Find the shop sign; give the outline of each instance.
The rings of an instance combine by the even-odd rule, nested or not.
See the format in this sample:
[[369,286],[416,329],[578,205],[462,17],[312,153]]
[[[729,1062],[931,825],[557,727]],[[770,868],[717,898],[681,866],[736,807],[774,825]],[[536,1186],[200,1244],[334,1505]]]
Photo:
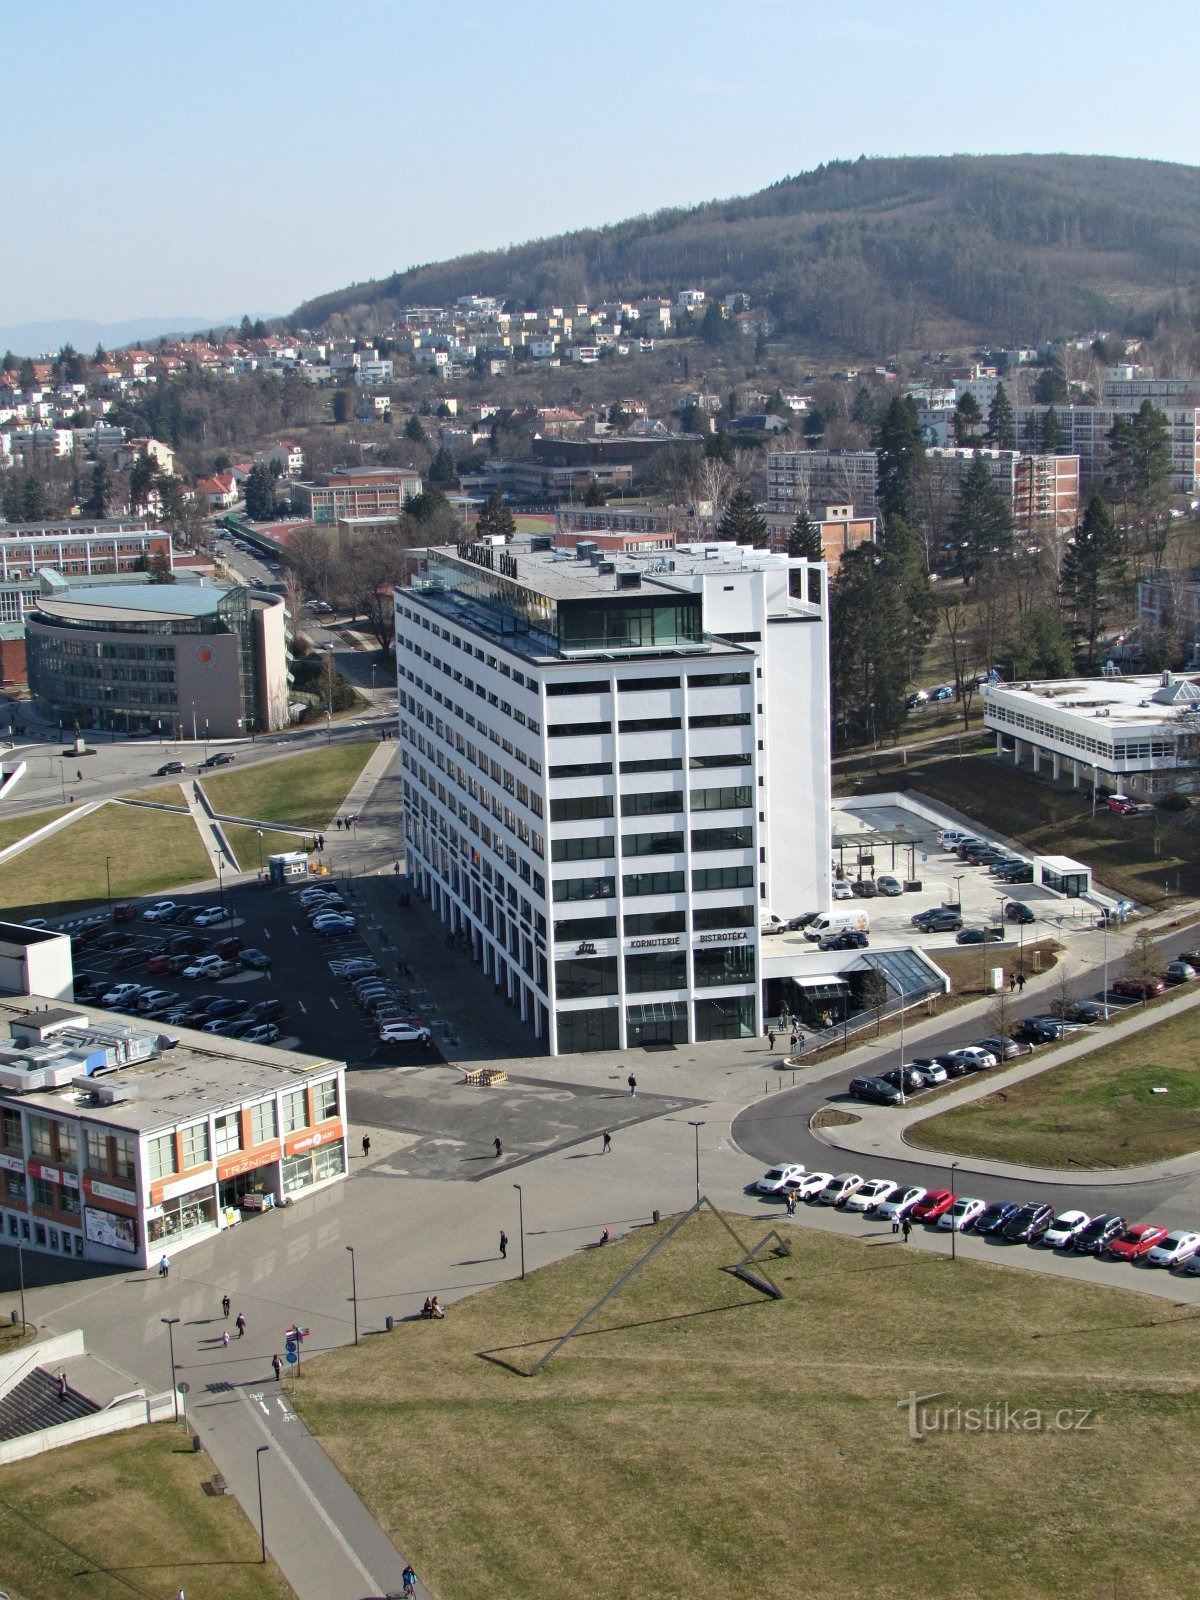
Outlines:
[[100,1199],[106,1199],[111,1201],[136,1207],[137,1201],[136,1192],[116,1187],[89,1177],[85,1179],[85,1189],[88,1194]]
[[136,1228],[134,1219],[87,1206],[84,1211],[85,1237],[91,1242],[100,1246],[134,1253],[137,1249]]
[[25,1163],[20,1158],[0,1153],[0,1170],[5,1170],[17,1173],[25,1173]]
[[31,1157],[28,1163],[28,1171],[30,1175],[68,1188],[79,1189],[79,1176],[73,1171],[55,1168]]
[[344,1131],[340,1123],[327,1128],[310,1130],[289,1138],[286,1142],[286,1151],[288,1155],[298,1154],[320,1146],[339,1141],[344,1137]]
[[211,1186],[214,1180],[214,1170],[210,1167],[201,1172],[169,1182],[155,1182],[151,1189],[151,1199],[157,1204],[170,1200],[199,1189]]
[[696,942],[699,944],[717,942],[724,943],[745,942],[749,937],[746,931],[735,932],[731,931],[698,935]]
[[677,936],[668,936],[634,939],[629,942],[627,948],[634,949],[653,947],[665,947],[678,946],[681,938]]
[[223,1180],[239,1176],[263,1166],[271,1165],[279,1160],[281,1152],[278,1142],[263,1146],[249,1153],[219,1159],[217,1163],[217,1180]]

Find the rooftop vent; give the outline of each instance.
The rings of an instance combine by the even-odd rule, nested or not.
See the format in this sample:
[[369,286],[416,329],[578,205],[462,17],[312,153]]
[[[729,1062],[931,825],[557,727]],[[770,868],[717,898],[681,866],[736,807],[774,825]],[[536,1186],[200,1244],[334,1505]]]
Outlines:
[[623,570],[616,573],[616,588],[627,590],[641,588],[641,573],[635,570]]
[[597,566],[597,570],[600,575],[606,576],[610,576],[614,574],[616,570],[615,563],[610,560],[605,561],[600,561]]
[[547,534],[536,534],[531,536],[529,547],[531,553],[544,552],[553,549],[553,535]]
[[576,560],[583,562],[589,562],[592,554],[599,548],[594,541],[580,541],[576,547]]

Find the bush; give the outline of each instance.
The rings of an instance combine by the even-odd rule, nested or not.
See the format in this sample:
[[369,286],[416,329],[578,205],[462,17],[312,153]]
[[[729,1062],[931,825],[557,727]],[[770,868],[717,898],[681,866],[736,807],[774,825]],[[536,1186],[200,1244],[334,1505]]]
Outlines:
[[1191,800],[1187,795],[1179,793],[1173,793],[1163,796],[1157,803],[1158,809],[1169,812],[1183,812],[1189,810],[1191,806]]

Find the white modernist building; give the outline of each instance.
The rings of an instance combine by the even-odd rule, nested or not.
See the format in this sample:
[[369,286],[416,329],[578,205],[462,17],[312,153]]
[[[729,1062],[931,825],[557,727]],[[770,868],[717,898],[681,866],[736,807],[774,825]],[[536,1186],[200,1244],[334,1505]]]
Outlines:
[[396,636],[408,876],[552,1053],[754,1035],[762,1028],[760,922],[771,909],[786,916],[830,901],[830,833],[826,573],[824,566],[727,543],[610,558],[584,541],[569,552],[537,538],[430,549],[415,586],[396,593]]

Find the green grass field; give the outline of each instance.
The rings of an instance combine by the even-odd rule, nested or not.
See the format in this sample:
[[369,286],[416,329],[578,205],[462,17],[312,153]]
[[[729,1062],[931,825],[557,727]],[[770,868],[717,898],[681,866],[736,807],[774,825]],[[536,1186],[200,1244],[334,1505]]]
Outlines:
[[909,1130],[909,1142],[927,1148],[1036,1166],[1105,1169],[1138,1165],[1200,1149],[1200,1068],[1196,1055],[1197,1021],[1195,1013],[1184,1013],[1120,1043],[1110,1044],[976,1101],[925,1120]]
[[26,837],[64,814],[70,807],[58,807],[42,812],[22,815],[10,818],[0,822],[0,849],[4,849]]
[[220,813],[291,825],[305,829],[328,829],[343,800],[378,745],[378,741],[366,740],[359,742],[331,745],[315,750],[205,777],[202,782],[212,806]]
[[261,1565],[259,1535],[232,1496],[210,1497],[201,1486],[215,1471],[207,1455],[193,1453],[181,1430],[162,1424],[88,1441],[0,1468],[0,1579],[14,1600],[109,1600],[118,1596],[169,1597],[185,1592],[189,1600],[283,1600],[294,1593],[271,1561]]
[[[444,1323],[413,1322],[307,1364],[300,1404],[325,1446],[440,1600],[518,1593],[525,1600],[591,1600],[598,1594],[682,1600],[834,1595],[851,1600],[1096,1600],[1109,1596],[1173,1600],[1195,1583],[1189,1482],[1200,1415],[1200,1320],[1191,1309],[996,1266],[907,1251],[886,1233],[875,1244],[791,1229],[795,1252],[770,1266],[788,1297],[774,1303],[724,1271],[740,1253],[713,1219],[687,1227],[536,1379],[519,1376],[619,1275],[657,1236],[651,1228],[451,1306]],[[904,1402],[913,1391],[941,1407],[1036,1407],[1047,1430],[935,1431],[922,1441],[910,1439]],[[1124,1507],[1153,1506],[1153,1537],[1132,1537]],[[767,1212],[738,1224],[750,1240],[766,1230]]]
[[106,903],[106,858],[108,859],[113,900],[129,899],[210,877],[209,861],[190,817],[125,807],[103,806],[0,867],[0,908],[11,913],[67,915],[86,906]]

